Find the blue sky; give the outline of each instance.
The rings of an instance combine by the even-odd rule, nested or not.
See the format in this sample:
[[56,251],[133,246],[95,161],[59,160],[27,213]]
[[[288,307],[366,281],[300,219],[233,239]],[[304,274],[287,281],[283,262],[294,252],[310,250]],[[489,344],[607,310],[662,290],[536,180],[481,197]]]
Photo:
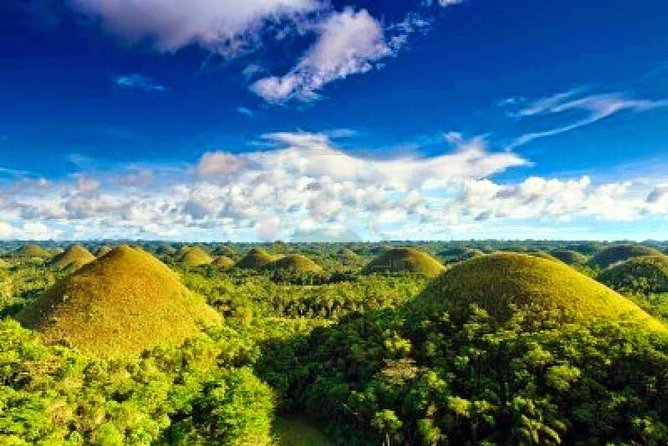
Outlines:
[[0,238],[159,238],[197,240],[497,238],[634,239],[668,238],[668,5],[661,1],[625,2],[497,0],[432,1],[220,0],[7,0],[0,9]]

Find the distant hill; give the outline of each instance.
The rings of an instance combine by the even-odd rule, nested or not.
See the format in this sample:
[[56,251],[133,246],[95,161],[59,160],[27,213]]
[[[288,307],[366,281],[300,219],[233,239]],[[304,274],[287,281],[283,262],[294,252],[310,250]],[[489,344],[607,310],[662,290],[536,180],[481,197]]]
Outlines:
[[478,249],[466,247],[453,247],[444,249],[439,252],[439,256],[443,258],[446,262],[457,262],[467,260],[471,258],[479,256],[484,254],[484,252]]
[[164,344],[177,344],[199,332],[200,321],[206,324],[217,324],[220,318],[216,312],[182,285],[178,275],[161,262],[144,251],[126,246],[119,246],[101,258],[91,262],[57,283],[40,298],[21,312],[17,318],[26,326],[38,330],[49,342],[64,342],[96,356],[107,357],[134,355],[145,349]]
[[69,268],[78,268],[96,259],[86,248],[81,245],[75,244],[76,245],[71,245],[62,253],[54,257],[51,263],[55,267],[60,269]]
[[561,249],[557,249],[559,250],[554,250],[549,253],[554,257],[569,265],[583,265],[587,263],[588,259],[585,255],[579,252],[573,250]]
[[102,245],[96,249],[95,254],[96,257],[100,257],[106,254],[112,250],[112,247],[111,247],[107,245]]
[[516,308],[540,311],[551,311],[556,310],[570,312],[574,319],[587,323],[597,319],[618,319],[624,317],[642,321],[652,328],[666,330],[662,323],[652,318],[632,302],[609,288],[578,272],[563,263],[537,258],[526,254],[508,253],[498,253],[480,257],[458,264],[435,280],[412,304],[417,308],[441,308],[456,318],[468,310],[470,304],[476,304],[500,322],[510,318]]
[[213,261],[213,258],[205,251],[200,247],[191,247],[182,251],[181,255],[179,259],[181,262],[191,267],[194,267],[209,264]]
[[592,257],[591,262],[592,265],[599,268],[606,268],[616,263],[623,262],[634,257],[649,256],[662,255],[662,253],[655,249],[641,245],[629,244],[623,244],[621,245],[616,245],[605,248]]
[[22,257],[35,258],[46,258],[51,257],[50,253],[39,245],[32,244],[23,246],[15,251],[15,254]]
[[601,272],[598,277],[599,280],[614,289],[627,292],[646,293],[661,293],[668,292],[668,257],[663,255],[658,256],[649,256],[635,257],[621,263],[616,264]]
[[212,265],[222,269],[226,269],[230,268],[234,266],[234,260],[229,257],[225,256],[218,256],[213,260]]
[[309,258],[299,254],[294,254],[290,255],[287,255],[267,264],[265,268],[276,271],[281,270],[296,273],[312,273],[319,274],[323,272],[322,267]]
[[363,274],[369,274],[383,272],[410,272],[423,274],[427,276],[436,276],[445,270],[445,267],[436,259],[424,252],[413,248],[394,248],[388,250],[369,263],[363,270]]
[[270,254],[261,248],[253,248],[240,259],[235,265],[236,268],[245,269],[259,269],[264,267],[268,264],[280,258],[279,256],[275,256]]

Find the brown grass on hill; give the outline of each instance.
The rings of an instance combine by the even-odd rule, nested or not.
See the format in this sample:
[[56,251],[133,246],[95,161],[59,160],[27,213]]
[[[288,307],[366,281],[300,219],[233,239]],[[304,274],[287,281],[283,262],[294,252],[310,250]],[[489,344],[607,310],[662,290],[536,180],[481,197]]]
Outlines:
[[39,245],[31,244],[33,245],[27,245],[23,246],[15,251],[15,254],[22,257],[35,258],[47,258],[51,256],[51,254]]
[[433,277],[443,272],[445,268],[439,261],[430,255],[422,251],[412,248],[393,248],[380,255],[366,266],[362,272],[365,274],[369,274],[381,272],[411,272]]
[[619,319],[623,317],[642,322],[651,328],[666,331],[666,326],[650,316],[632,302],[611,289],[580,273],[565,264],[524,254],[510,253],[499,253],[480,257],[458,264],[435,280],[414,303],[416,308],[421,306],[431,308],[435,305],[456,316],[474,303],[488,312],[496,320],[503,321],[511,316],[515,307],[545,311],[553,310],[570,312],[575,320],[587,323],[597,319]]
[[178,275],[161,262],[143,250],[122,246],[114,249],[106,255],[84,266],[52,287],[39,299],[19,314],[18,319],[26,326],[40,331],[48,342],[63,342],[95,356],[106,357],[117,357],[137,354],[145,349],[164,344],[177,344],[199,332],[200,324],[217,324],[221,317],[199,297],[193,294],[182,285]]
[[182,253],[179,260],[183,263],[191,267],[194,267],[209,264],[214,260],[206,251],[204,251],[201,247],[192,247],[185,250]]
[[235,268],[246,269],[259,269],[264,267],[268,264],[280,258],[280,256],[275,256],[270,254],[261,248],[253,248],[243,257],[235,264]]
[[76,244],[70,246],[62,253],[53,258],[52,265],[60,269],[69,268],[78,268],[88,263],[92,262],[95,258],[84,246]]
[[323,272],[322,267],[309,258],[299,254],[291,254],[278,259],[266,265],[267,269],[275,271],[281,270],[296,273],[312,273],[319,274]]
[[232,267],[232,265],[233,267],[235,262],[230,257],[224,256],[219,256],[213,260],[212,265],[213,265],[221,269],[228,269]]

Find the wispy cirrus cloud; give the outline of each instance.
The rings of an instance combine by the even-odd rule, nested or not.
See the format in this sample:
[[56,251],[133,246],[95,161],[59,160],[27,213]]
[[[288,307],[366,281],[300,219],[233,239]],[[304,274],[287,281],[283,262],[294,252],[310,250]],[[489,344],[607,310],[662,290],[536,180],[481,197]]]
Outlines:
[[150,77],[142,74],[132,73],[134,74],[128,74],[117,76],[113,80],[116,86],[125,89],[146,92],[163,92],[167,91],[167,87]]
[[668,106],[668,99],[645,99],[635,98],[620,92],[598,94],[582,95],[583,89],[576,89],[539,99],[530,103],[520,100],[511,101],[505,100],[502,105],[509,106],[521,106],[518,110],[509,111],[509,115],[520,119],[543,116],[564,114],[568,112],[579,113],[586,115],[567,124],[545,130],[527,133],[515,138],[508,147],[513,148],[529,143],[534,140],[560,134],[595,123],[613,115],[623,112],[638,113]]
[[236,107],[236,111],[240,114],[245,116],[249,118],[254,118],[255,116],[255,112],[247,107],[243,106]]

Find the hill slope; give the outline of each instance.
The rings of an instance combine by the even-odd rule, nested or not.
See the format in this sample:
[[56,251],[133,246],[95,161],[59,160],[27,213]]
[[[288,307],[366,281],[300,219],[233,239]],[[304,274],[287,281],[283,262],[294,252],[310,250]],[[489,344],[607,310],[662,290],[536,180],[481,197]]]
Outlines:
[[62,253],[57,255],[52,261],[52,265],[60,269],[71,267],[78,268],[88,263],[92,262],[96,258],[84,247],[75,243],[75,245],[71,245]]
[[413,248],[395,248],[387,251],[368,264],[362,271],[365,275],[378,272],[409,272],[418,273],[433,277],[444,271],[445,267],[436,259],[424,252]]
[[318,274],[323,272],[322,267],[309,258],[299,254],[293,254],[285,256],[267,264],[265,268],[276,271],[279,270],[288,271],[296,273],[314,273]]
[[598,279],[605,284],[617,290],[624,291],[646,293],[661,293],[668,292],[668,256],[650,256],[636,257],[615,265],[605,270],[600,273]]
[[25,326],[39,330],[49,342],[63,341],[93,355],[108,357],[131,355],[160,344],[177,344],[199,332],[199,321],[209,324],[217,323],[220,319],[217,313],[199,298],[188,291],[181,283],[178,276],[160,261],[144,251],[126,246],[120,246],[103,257],[84,266],[59,282],[20,314],[18,318]]
[[180,256],[179,260],[190,267],[194,267],[211,263],[214,259],[205,251],[199,247],[190,247],[192,248],[185,249]]
[[274,256],[270,254],[261,248],[253,248],[243,257],[235,264],[235,267],[242,269],[257,269],[265,267],[268,264],[278,259],[278,256]]
[[234,264],[235,262],[230,257],[224,256],[219,256],[213,260],[212,265],[222,269],[226,269],[231,268]]
[[51,256],[51,254],[43,248],[38,245],[26,245],[16,250],[15,254],[22,257],[37,258],[46,258]]
[[550,251],[550,254],[554,257],[569,265],[584,265],[587,261],[587,257],[583,254],[579,252],[573,250],[561,249]]
[[591,260],[592,265],[599,268],[606,268],[616,263],[623,262],[631,258],[645,256],[651,256],[662,255],[661,252],[653,248],[648,247],[641,245],[626,244],[622,245],[615,245],[604,249],[595,255]]
[[587,323],[597,319],[616,319],[627,316],[634,320],[643,320],[651,327],[665,330],[664,325],[652,318],[633,303],[612,290],[564,264],[523,254],[499,253],[476,258],[457,265],[434,281],[413,304],[416,308],[422,306],[429,308],[439,307],[457,317],[468,309],[470,304],[475,304],[488,312],[495,320],[504,321],[512,315],[513,307],[542,310],[557,310],[571,312],[575,320]]

